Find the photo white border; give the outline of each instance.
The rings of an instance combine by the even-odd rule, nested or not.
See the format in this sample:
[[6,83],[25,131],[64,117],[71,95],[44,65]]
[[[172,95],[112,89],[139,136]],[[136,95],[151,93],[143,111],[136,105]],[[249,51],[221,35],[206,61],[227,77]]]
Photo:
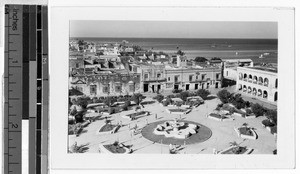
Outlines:
[[[294,12],[292,9],[268,8],[227,8],[211,7],[207,8],[195,7],[57,7],[51,7],[50,20],[50,85],[50,167],[52,169],[221,169],[251,169],[274,168],[293,168],[295,164],[295,76],[294,33]],[[278,76],[279,80],[278,121],[278,155],[250,155],[246,156],[216,155],[199,155],[195,154],[191,155],[173,155],[163,154],[139,155],[141,154],[123,155],[85,154],[67,154],[67,117],[68,101],[68,58],[69,24],[69,20],[91,20],[91,15],[93,20],[100,20],[163,21],[267,21],[278,22],[278,61],[279,71]]]

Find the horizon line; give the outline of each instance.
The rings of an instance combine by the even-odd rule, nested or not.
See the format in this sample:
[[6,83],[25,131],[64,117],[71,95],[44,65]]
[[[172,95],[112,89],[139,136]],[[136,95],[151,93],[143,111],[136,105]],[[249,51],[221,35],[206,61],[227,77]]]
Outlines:
[[99,36],[95,37],[87,36],[71,36],[68,38],[117,38],[115,39],[120,38],[125,38],[142,39],[258,39],[262,40],[266,39],[271,40],[278,40],[278,38],[192,38],[186,37],[188,38],[172,37],[173,38],[168,37],[164,38],[165,37],[112,37],[114,36],[109,37],[105,37]]

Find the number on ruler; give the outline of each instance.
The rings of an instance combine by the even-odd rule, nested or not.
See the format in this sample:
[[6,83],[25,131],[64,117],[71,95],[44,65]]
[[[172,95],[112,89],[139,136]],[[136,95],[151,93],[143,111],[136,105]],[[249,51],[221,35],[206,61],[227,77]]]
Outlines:
[[42,64],[46,64],[47,62],[47,57],[43,57],[42,62]]
[[14,128],[18,128],[18,124],[11,123],[13,129]]

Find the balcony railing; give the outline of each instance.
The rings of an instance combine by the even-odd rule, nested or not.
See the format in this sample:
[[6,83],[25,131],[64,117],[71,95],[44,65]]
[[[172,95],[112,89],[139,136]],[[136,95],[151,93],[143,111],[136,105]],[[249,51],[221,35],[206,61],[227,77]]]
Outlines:
[[263,85],[263,83],[262,82],[258,82],[259,85]]
[[242,79],[245,81],[247,81],[247,78]]
[[254,82],[252,83],[257,84],[257,81],[255,80],[252,81]]
[[248,83],[249,81],[251,84],[252,80],[253,79],[248,79]]

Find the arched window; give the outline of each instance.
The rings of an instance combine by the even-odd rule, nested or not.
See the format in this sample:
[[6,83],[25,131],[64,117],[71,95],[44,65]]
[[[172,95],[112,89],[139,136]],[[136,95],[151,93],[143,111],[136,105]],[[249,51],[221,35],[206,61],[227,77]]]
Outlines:
[[248,93],[251,93],[252,91],[252,89],[249,85],[248,89]]
[[268,86],[269,82],[268,78],[265,78],[264,81],[264,86]]
[[258,89],[258,96],[262,96],[262,90],[260,89]]
[[239,88],[237,89],[242,90],[242,86],[243,85],[239,84]]
[[275,82],[275,88],[279,87],[278,86],[278,79],[276,79]]
[[244,76],[244,80],[247,80],[247,74],[245,72]]
[[252,75],[250,73],[248,80],[248,82],[252,82]]
[[264,78],[260,77],[259,78],[258,84],[262,85],[263,83],[263,79]]
[[243,92],[246,92],[247,90],[247,86],[245,84],[243,87]]
[[239,73],[239,80],[242,80],[243,78],[243,74],[241,73]]
[[253,83],[257,83],[257,79],[258,80],[256,75],[255,77],[254,75],[253,82]]
[[252,93],[255,97],[257,93],[257,92],[256,88],[253,88],[253,91]]
[[274,101],[276,102],[278,98],[278,94],[279,93],[275,92],[274,97]]

